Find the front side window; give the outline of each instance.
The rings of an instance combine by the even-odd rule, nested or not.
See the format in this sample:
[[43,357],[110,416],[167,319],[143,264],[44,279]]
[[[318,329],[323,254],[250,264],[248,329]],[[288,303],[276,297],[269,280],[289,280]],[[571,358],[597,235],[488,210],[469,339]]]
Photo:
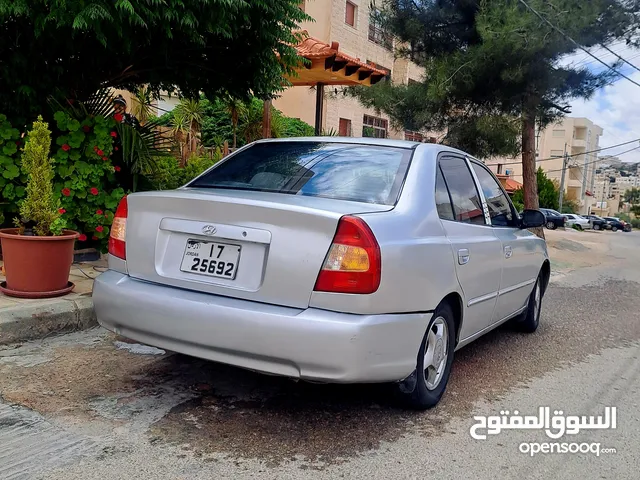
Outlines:
[[454,213],[454,217],[456,221],[480,225],[486,225],[482,204],[473,178],[465,160],[453,157],[445,157],[440,162],[440,167],[450,195]]
[[488,207],[492,225],[505,227],[510,226],[515,226],[514,216],[510,201],[500,185],[489,171],[484,167],[472,161],[472,167],[478,179]]
[[345,143],[291,141],[279,142],[257,143],[235,154],[188,185],[194,188],[214,188],[270,192],[284,194],[319,197],[387,205],[394,205],[405,177],[412,153],[411,149],[381,146]]

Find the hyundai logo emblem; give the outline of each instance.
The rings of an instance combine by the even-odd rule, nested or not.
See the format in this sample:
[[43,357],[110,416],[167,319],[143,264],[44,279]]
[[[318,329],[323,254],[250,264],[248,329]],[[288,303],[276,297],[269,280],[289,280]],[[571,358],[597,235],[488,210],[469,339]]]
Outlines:
[[211,225],[205,225],[202,229],[203,234],[208,235],[213,235],[215,234],[217,230],[215,226]]

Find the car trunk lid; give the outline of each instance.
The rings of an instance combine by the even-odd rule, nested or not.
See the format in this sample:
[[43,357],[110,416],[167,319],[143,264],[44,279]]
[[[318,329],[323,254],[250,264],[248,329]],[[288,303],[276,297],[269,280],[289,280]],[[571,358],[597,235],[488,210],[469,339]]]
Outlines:
[[208,293],[298,308],[307,308],[318,275],[330,246],[340,218],[344,215],[388,211],[392,206],[305,196],[249,191],[214,189],[186,188],[173,191],[134,194],[129,196],[126,241],[127,268],[130,276],[143,280]]

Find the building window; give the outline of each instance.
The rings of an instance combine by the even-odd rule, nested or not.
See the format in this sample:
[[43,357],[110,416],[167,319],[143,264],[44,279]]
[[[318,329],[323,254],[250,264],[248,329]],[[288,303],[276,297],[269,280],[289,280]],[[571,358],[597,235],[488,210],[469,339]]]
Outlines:
[[340,118],[339,121],[339,136],[346,137],[351,137],[352,135],[351,124],[351,120],[349,119]]
[[364,137],[387,138],[388,121],[385,119],[368,115],[364,115],[363,120],[363,129],[362,136]]
[[559,130],[554,129],[552,132],[552,137],[560,138],[564,138],[565,136],[565,130],[557,129]]
[[347,1],[346,3],[345,18],[345,23],[353,27],[355,27],[356,23],[357,11],[357,6],[351,2]]
[[370,13],[369,22],[369,28],[368,39],[374,43],[382,46],[387,49],[392,49],[392,36],[388,32],[384,30],[380,24],[378,17],[378,10],[372,9]]
[[406,130],[405,129],[404,136],[405,140],[419,142],[423,142],[424,140],[424,136],[420,133],[416,131]]
[[503,164],[497,164],[497,169],[496,173],[498,174],[502,174],[503,172]]

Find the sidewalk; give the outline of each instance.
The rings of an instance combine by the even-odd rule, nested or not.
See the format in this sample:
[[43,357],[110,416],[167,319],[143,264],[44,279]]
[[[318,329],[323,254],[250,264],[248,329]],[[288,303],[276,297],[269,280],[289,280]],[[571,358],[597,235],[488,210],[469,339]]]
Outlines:
[[[75,288],[70,294],[61,297],[35,300],[17,298],[6,296],[0,293],[0,345],[40,338],[62,332],[85,329],[96,325],[91,296],[93,285],[93,279],[106,269],[106,260],[99,261],[74,264],[70,273],[69,280],[75,284]],[[0,259],[0,282],[5,280],[2,270],[3,263]]]

